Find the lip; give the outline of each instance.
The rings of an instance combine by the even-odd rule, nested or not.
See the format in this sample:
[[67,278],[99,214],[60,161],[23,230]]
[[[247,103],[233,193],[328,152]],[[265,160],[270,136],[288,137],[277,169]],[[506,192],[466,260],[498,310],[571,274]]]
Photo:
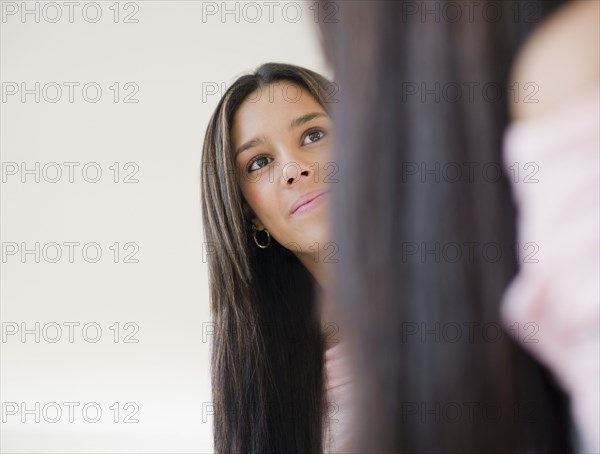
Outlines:
[[[329,192],[330,191],[324,190],[317,190],[311,191],[305,193],[300,196],[292,206],[290,211],[290,215],[299,214],[298,210],[304,206],[309,204],[313,205],[312,201]],[[307,210],[299,210],[302,212]],[[316,204],[318,201],[313,202]]]

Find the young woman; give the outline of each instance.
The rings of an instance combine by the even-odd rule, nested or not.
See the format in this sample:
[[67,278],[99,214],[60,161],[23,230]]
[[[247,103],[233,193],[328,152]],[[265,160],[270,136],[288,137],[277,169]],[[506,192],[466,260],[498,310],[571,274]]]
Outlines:
[[332,135],[330,105],[336,101],[331,83],[315,72],[293,65],[269,63],[259,67],[254,74],[242,76],[232,84],[219,102],[207,128],[202,157],[202,206],[205,238],[209,255],[211,309],[216,328],[212,353],[212,382],[215,413],[214,426],[214,444],[217,453],[322,452],[324,415],[327,408],[323,370],[324,351],[336,338],[325,339],[325,333],[334,333],[329,329],[325,300],[329,263],[335,262],[335,245],[330,240],[328,209],[330,188],[337,182],[336,165],[331,159]]
[[[332,190],[332,233],[342,253],[334,274],[334,298],[340,312],[352,316],[348,330],[358,393],[355,447],[362,452],[417,453],[544,453],[599,452],[598,431],[598,123],[598,15],[598,1],[566,2],[525,48],[513,70],[518,49],[531,32],[561,1],[495,2],[336,2],[337,21],[321,22],[327,55],[334,68],[341,97],[333,112],[336,141],[333,153],[343,175],[360,175],[360,179],[346,180]],[[494,329],[503,324],[514,339]]]

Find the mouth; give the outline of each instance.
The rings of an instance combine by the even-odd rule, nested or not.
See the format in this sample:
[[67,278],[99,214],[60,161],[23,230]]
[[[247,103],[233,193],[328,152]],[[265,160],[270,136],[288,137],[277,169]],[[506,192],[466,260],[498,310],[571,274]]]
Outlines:
[[326,197],[325,197],[329,191],[313,191],[300,196],[298,200],[294,204],[290,212],[291,215],[299,215],[303,213],[307,212],[311,210],[322,203]]

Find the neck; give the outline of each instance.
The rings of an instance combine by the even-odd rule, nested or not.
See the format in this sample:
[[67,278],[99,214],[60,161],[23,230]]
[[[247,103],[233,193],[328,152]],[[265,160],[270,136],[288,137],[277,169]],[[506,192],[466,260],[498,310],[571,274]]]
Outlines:
[[331,294],[331,263],[322,261],[318,262],[314,260],[314,256],[301,256],[299,258],[316,281],[316,303],[319,309],[320,315],[320,323],[326,350],[336,345],[341,340],[339,324],[334,321],[333,308],[333,304]]

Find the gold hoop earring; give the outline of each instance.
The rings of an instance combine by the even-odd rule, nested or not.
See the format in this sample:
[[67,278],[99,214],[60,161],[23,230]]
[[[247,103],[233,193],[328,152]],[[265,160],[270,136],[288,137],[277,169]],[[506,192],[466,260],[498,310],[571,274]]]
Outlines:
[[258,242],[256,235],[258,231],[256,227],[256,226],[253,225],[253,237],[255,242],[257,246],[263,249],[268,247],[269,246],[271,241],[271,237],[268,231],[265,228],[264,232],[266,232],[268,238],[267,243],[266,245],[263,245]]

